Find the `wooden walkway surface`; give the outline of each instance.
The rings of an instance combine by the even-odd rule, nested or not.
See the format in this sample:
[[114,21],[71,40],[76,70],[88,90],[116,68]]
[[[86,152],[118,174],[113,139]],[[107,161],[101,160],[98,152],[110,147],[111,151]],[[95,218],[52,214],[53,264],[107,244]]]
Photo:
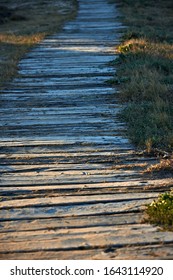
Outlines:
[[107,64],[115,58],[114,48],[118,40],[121,27],[117,20],[117,11],[114,5],[105,0],[79,0],[79,10],[77,18],[73,21],[66,24],[62,32],[46,39],[29,53],[19,64],[19,75],[0,96],[0,174],[0,259],[169,259],[173,258],[173,234],[169,232],[162,232],[156,227],[141,222],[145,205],[157,197],[159,192],[164,190],[164,180],[153,180],[148,177],[143,178],[142,168],[154,160],[137,156],[128,140],[124,135],[125,128],[116,116],[120,109],[116,102],[116,90],[105,82],[112,77],[115,70]]

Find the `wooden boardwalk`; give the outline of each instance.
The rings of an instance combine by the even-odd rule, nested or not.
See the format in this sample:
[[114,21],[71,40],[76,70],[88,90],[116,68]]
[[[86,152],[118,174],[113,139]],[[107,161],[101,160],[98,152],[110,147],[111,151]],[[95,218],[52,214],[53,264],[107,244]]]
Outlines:
[[0,255],[0,259],[173,259],[173,234],[169,232],[162,232],[156,227],[141,222],[145,205],[157,197],[159,192],[164,190],[164,180],[154,180],[149,177],[143,178],[142,171],[145,166],[154,160],[137,156],[128,140],[124,135],[125,127],[117,118],[120,107],[116,103],[116,90],[105,82],[112,77],[115,70],[107,64],[115,58],[114,48],[118,40],[121,27],[117,20],[117,11],[114,5],[105,0],[79,0],[79,10],[77,18],[73,21],[66,24],[62,32],[46,39],[29,53],[19,64],[19,75],[0,96],[0,124],[1,128],[0,141]]

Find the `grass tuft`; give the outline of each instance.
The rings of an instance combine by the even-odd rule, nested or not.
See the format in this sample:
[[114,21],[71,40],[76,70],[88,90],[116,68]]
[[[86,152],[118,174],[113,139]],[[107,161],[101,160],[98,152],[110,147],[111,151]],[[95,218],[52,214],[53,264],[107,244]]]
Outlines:
[[149,205],[147,207],[146,212],[147,216],[146,221],[148,221],[151,223],[162,226],[164,229],[168,229],[172,231],[173,231],[173,192],[171,191],[172,192],[161,194],[159,195],[158,199],[154,201]]
[[173,159],[161,159],[159,163],[152,165],[147,168],[145,172],[170,172],[168,173],[173,174]]

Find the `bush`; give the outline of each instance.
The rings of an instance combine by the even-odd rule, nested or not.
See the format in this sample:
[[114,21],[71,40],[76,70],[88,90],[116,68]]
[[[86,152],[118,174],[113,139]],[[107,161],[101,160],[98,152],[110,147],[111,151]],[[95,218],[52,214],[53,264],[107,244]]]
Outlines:
[[164,228],[168,228],[171,230],[173,230],[173,191],[170,191],[172,192],[162,194],[161,193],[156,201],[154,200],[151,204],[147,206],[147,208],[146,212],[148,216],[147,220],[152,223],[163,226]]

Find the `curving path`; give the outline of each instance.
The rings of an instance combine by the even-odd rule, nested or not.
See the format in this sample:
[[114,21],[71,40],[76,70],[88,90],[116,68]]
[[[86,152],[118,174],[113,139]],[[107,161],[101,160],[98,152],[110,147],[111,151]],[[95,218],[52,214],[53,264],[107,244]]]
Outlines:
[[153,180],[142,176],[142,168],[154,160],[137,157],[131,145],[124,135],[125,127],[117,118],[120,107],[116,103],[116,90],[105,82],[112,77],[115,70],[107,64],[116,57],[114,49],[118,41],[121,27],[117,20],[117,11],[114,5],[105,0],[79,0],[79,11],[76,19],[66,24],[62,32],[46,39],[29,53],[19,64],[19,75],[0,96],[0,126],[1,130],[0,139],[0,193],[1,197],[0,208],[0,259],[7,259],[149,259],[172,258],[173,233],[159,231],[156,227],[141,223],[142,217],[142,211],[145,205],[153,200],[163,188],[163,181]]

